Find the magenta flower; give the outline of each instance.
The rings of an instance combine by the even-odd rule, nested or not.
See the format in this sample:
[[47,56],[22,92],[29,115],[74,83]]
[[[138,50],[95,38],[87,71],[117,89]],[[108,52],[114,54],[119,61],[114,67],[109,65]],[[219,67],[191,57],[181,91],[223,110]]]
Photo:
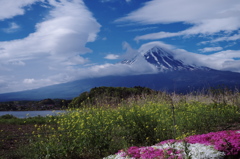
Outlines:
[[130,147],[125,154],[122,153],[121,157],[128,157],[137,159],[141,158],[142,159],[157,159],[167,158],[172,159],[170,158],[178,159],[182,159],[182,151],[171,148],[163,149],[157,149],[153,147],[137,147],[133,146],[135,147]]
[[214,145],[214,148],[219,151],[225,152],[226,155],[239,155],[240,153],[240,133],[237,131],[229,130],[231,131],[225,131],[213,132],[206,134],[198,135],[194,135],[186,138],[186,142],[194,144],[194,143],[198,143],[206,145]]
[[231,130],[229,131],[225,131],[213,132],[205,134],[199,135],[195,135],[188,137],[183,140],[176,140],[172,139],[161,142],[153,146],[142,147],[138,147],[134,146],[125,151],[121,150],[117,154],[109,156],[103,159],[182,159],[190,156],[193,159],[222,159],[226,156],[240,156],[240,131],[235,131]]

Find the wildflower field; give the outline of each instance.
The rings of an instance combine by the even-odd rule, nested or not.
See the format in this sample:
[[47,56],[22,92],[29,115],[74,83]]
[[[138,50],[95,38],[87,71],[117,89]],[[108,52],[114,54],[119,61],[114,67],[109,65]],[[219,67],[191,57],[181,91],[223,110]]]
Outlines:
[[62,114],[55,118],[50,118],[45,124],[35,124],[35,129],[32,133],[33,136],[28,145],[28,153],[22,154],[23,158],[30,158],[59,159],[68,158],[91,159],[106,158],[104,159],[122,158],[137,158],[147,159],[164,158],[239,158],[240,152],[240,131],[234,130],[229,131],[232,125],[240,122],[240,97],[239,93],[226,96],[194,95],[175,95],[164,94],[144,95],[127,99],[116,105],[85,105],[79,108],[69,108],[66,113]]

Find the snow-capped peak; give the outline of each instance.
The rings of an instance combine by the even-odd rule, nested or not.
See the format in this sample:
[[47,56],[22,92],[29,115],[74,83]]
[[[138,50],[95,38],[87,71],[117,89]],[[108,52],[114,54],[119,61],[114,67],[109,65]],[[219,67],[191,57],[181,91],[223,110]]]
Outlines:
[[143,58],[150,64],[154,66],[161,72],[177,70],[191,70],[206,69],[206,68],[193,65],[191,65],[185,64],[182,60],[174,58],[174,52],[171,51],[171,50],[155,44],[155,43],[150,44],[152,45],[147,45],[139,49],[139,54],[135,56],[130,59],[126,59],[120,63],[132,65],[138,61],[138,58]]
[[164,50],[170,50],[174,49],[174,47],[170,45],[157,41],[153,41],[155,42],[150,42],[142,45],[139,49],[138,52],[142,53],[143,54],[152,49],[157,48],[161,48],[163,49],[164,47]]

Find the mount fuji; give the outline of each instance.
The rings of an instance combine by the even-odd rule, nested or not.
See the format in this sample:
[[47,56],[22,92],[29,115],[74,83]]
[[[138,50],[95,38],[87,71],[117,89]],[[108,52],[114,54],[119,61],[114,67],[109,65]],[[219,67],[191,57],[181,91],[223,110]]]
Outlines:
[[144,48],[143,48],[139,50],[139,54],[135,55],[134,57],[130,59],[126,59],[121,62],[122,64],[126,64],[131,65],[137,62],[138,62],[139,58],[143,58],[150,64],[156,67],[159,72],[179,71],[188,70],[186,71],[201,70],[210,70],[210,68],[205,67],[201,66],[185,64],[182,60],[178,59],[175,58],[173,52],[165,48],[163,48],[159,46],[153,46],[153,47],[148,49]]
[[120,87],[131,87],[138,86],[147,87],[156,90],[171,92],[184,93],[211,87],[222,85],[226,86],[230,88],[239,88],[240,84],[240,73],[233,72],[227,71],[221,71],[212,69],[204,66],[200,66],[193,64],[189,64],[182,60],[177,58],[175,53],[163,47],[156,45],[145,47],[139,49],[138,53],[120,62],[121,66],[128,66],[141,65],[149,67],[156,71],[155,73],[128,75],[107,75],[109,76],[91,78],[78,80],[66,83],[59,84],[40,88],[31,90],[10,93],[0,94],[0,101],[29,100],[39,100],[48,98],[52,98],[71,99],[77,96],[83,92],[88,91],[92,88],[97,87],[103,86]]

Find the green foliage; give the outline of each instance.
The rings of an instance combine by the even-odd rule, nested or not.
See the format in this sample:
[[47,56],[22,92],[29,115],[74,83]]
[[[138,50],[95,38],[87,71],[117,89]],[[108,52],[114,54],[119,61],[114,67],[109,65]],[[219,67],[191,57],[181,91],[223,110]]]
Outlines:
[[16,117],[10,114],[8,114],[0,116],[0,120],[3,119],[16,119]]
[[43,99],[45,100],[37,101],[14,101],[4,102],[0,102],[0,111],[12,111],[35,110],[53,110],[59,109],[66,108],[69,102],[70,104],[71,100],[57,99]]
[[50,120],[56,119],[55,120],[59,117],[57,116],[48,116],[44,117],[40,116],[24,118],[18,118],[12,115],[7,114],[5,115],[0,116],[0,124],[9,124],[18,125],[35,124],[44,124],[49,123],[49,119]]
[[43,105],[55,105],[55,102],[51,99],[47,98],[49,99],[45,99],[39,102]]

